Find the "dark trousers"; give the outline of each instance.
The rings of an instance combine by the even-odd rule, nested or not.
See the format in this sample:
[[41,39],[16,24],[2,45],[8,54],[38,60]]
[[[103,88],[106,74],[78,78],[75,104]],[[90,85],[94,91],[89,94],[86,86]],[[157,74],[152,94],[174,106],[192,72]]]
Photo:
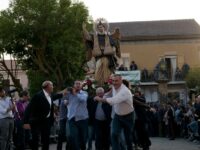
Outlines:
[[105,121],[95,120],[95,139],[96,143],[95,141],[96,150],[109,150],[110,146],[110,122],[106,120]]
[[35,121],[31,123],[31,127],[32,139],[32,150],[38,150],[39,140],[40,139],[39,136],[41,136],[42,150],[49,150],[49,140],[50,134],[51,122],[49,118],[47,118],[39,121]]
[[168,122],[169,136],[170,139],[175,139],[175,123],[173,119],[169,119]]
[[23,128],[23,120],[15,120],[15,124],[13,125],[15,125],[13,137],[14,139],[14,143],[16,148],[14,149],[19,150],[23,150],[27,147],[25,146],[30,146],[30,143],[31,139],[30,141],[31,135],[30,130],[27,130]]
[[25,130],[23,128],[23,121],[21,120],[16,120],[15,123],[15,128],[14,141],[16,148],[16,150],[24,150],[25,148]]
[[116,113],[112,122],[111,141],[112,139],[112,149],[115,150],[120,150],[120,138],[122,130],[123,128],[126,143],[127,145],[127,150],[131,150],[133,149],[132,144],[132,133],[134,121],[133,120],[133,113],[130,113],[130,114],[122,116],[116,115]]
[[150,141],[148,132],[145,121],[138,119],[136,119],[135,124],[136,134],[138,138],[138,141],[137,141],[140,146],[145,149],[145,148],[149,148],[150,144],[151,146],[151,141]]
[[67,119],[63,119],[59,121],[59,130],[58,137],[57,150],[62,150],[62,146],[63,142],[67,141],[66,142],[66,150],[69,149],[69,143],[68,139],[66,135],[67,135],[67,130],[66,126],[67,122]]
[[69,136],[70,146],[72,149],[73,150],[86,150],[87,137],[88,131],[88,120],[83,120],[75,121],[74,117],[73,119],[69,120],[69,129],[70,131]]

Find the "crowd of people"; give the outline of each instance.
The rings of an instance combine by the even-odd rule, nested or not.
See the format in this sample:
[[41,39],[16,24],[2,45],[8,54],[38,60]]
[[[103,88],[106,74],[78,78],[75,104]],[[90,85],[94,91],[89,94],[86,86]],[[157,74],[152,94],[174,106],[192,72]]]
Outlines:
[[[162,61],[157,64],[153,70],[148,70],[145,68],[141,69],[141,80],[142,82],[155,81],[159,79],[159,78],[168,79],[172,79],[176,81],[180,81],[184,80],[184,79],[190,68],[188,64],[184,64],[181,69],[178,66],[176,69],[174,73],[174,77],[172,77],[172,75],[171,68],[167,67],[165,61],[164,63],[164,59],[162,59]],[[131,61],[129,68],[125,66],[122,64],[119,66],[117,68],[118,71],[134,71],[139,70],[138,65],[134,62],[136,61]]]
[[[8,96],[3,88],[0,88],[0,150],[11,150],[9,149],[23,150],[29,148],[37,150],[40,145],[43,150],[48,150],[50,141],[51,134],[58,134],[54,137],[57,144],[57,150],[62,150],[64,142],[66,150],[91,150],[95,148],[97,150],[108,150],[112,148],[114,150],[131,150],[140,147],[144,150],[149,150],[151,143],[149,136],[158,136],[167,137],[171,140],[175,140],[176,137],[184,137],[191,141],[199,141],[200,129],[200,96],[196,96],[196,100],[194,104],[185,106],[178,101],[174,100],[165,104],[154,104],[156,105],[146,104],[145,98],[139,90],[131,91],[131,87],[128,81],[122,79],[121,75],[114,75],[112,78],[112,85],[108,90],[100,86],[96,88],[95,95],[91,95],[87,92],[83,90],[82,81],[76,80],[73,86],[57,94],[53,94],[53,83],[49,81],[42,82],[42,90],[37,93],[29,100],[29,94],[25,91],[21,92],[19,100],[15,101]],[[54,100],[58,101],[57,107],[54,106]]]
[[138,67],[136,63],[134,62],[136,61],[132,61],[130,65],[129,70],[128,68],[123,65],[125,64],[121,64],[117,69],[117,70],[122,71],[126,71],[130,70],[133,71],[138,70]]
[[193,141],[199,143],[200,137],[200,96],[196,96],[195,101],[195,102],[191,104],[189,103],[186,105],[181,104],[181,102],[177,100],[171,100],[173,101],[166,103],[168,104],[163,104],[158,106],[154,106],[155,110],[156,109],[155,113],[151,115],[150,120],[151,121],[149,126],[151,130],[150,135],[152,136],[156,136],[167,137],[171,140],[175,140],[176,137],[179,137],[186,138],[191,141]]

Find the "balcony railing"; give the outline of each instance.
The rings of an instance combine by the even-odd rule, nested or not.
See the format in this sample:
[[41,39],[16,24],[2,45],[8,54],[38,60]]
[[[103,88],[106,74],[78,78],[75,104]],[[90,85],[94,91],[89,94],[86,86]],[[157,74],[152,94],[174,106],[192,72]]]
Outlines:
[[145,70],[141,70],[141,82],[158,82],[162,81],[160,82],[165,81],[182,81],[184,80],[183,75],[180,71],[173,72],[164,70],[163,71],[161,70],[149,70],[143,69]]

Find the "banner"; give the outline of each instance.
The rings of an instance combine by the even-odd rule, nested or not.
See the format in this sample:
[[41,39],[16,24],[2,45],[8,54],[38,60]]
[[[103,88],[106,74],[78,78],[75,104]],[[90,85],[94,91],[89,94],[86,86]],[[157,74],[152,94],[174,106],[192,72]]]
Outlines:
[[138,70],[134,71],[115,71],[115,74],[119,74],[123,77],[122,78],[127,80],[132,84],[140,82],[141,78],[141,72]]

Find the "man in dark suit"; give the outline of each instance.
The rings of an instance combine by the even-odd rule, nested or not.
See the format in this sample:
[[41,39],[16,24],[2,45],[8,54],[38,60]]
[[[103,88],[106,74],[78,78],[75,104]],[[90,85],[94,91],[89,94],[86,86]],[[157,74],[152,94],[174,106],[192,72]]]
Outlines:
[[32,150],[38,150],[39,135],[41,135],[42,149],[43,150],[48,150],[49,148],[49,140],[50,132],[51,124],[52,126],[54,120],[53,115],[54,108],[53,105],[53,100],[55,100],[60,98],[64,95],[62,94],[58,94],[52,95],[53,89],[53,83],[50,81],[44,81],[42,85],[42,90],[34,95],[31,100],[25,111],[24,120],[24,128],[27,129],[31,129],[32,137]]

